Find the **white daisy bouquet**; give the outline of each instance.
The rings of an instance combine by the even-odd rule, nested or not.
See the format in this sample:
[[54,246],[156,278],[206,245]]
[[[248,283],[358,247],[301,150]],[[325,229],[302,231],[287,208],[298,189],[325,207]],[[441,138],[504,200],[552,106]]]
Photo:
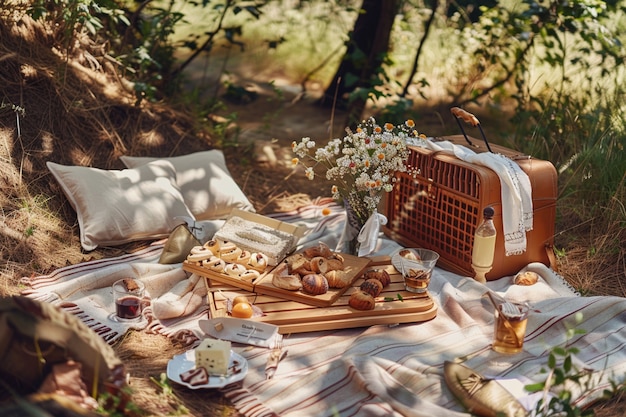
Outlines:
[[325,146],[318,147],[315,141],[308,137],[292,142],[292,149],[296,156],[293,160],[294,166],[301,165],[305,166],[305,175],[312,181],[317,175],[323,173],[327,179],[334,182],[331,192],[334,199],[344,203],[348,212],[353,211],[358,225],[362,227],[377,209],[384,192],[392,191],[395,181],[395,173],[408,171],[407,162],[409,152],[407,145],[408,138],[413,143],[426,137],[416,132],[414,120],[408,120],[397,126],[390,123],[378,124],[374,118],[370,118],[358,125],[355,131],[346,128],[346,136],[330,140]]

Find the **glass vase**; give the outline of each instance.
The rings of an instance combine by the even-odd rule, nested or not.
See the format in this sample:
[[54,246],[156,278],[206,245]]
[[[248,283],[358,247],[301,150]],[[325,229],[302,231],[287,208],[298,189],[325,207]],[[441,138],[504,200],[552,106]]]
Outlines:
[[363,220],[353,208],[347,199],[344,202],[346,213],[346,220],[344,224],[344,228],[337,248],[338,252],[356,256],[358,256],[359,248],[360,244],[358,240],[359,233],[367,220],[367,218]]

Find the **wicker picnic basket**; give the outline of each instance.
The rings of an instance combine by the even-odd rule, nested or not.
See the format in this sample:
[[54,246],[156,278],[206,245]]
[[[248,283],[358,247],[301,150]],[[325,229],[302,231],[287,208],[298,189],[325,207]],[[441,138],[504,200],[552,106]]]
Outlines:
[[471,265],[471,258],[474,232],[481,220],[484,207],[491,206],[495,211],[494,222],[498,231],[493,269],[486,275],[488,281],[514,275],[531,262],[540,262],[555,268],[553,249],[556,212],[557,188],[557,172],[550,162],[533,158],[508,148],[488,143],[483,133],[483,142],[469,137],[465,134],[441,138],[455,144],[469,146],[476,152],[495,152],[503,154],[516,162],[529,177],[532,188],[534,227],[527,234],[527,250],[519,255],[505,256],[502,219],[502,204],[499,178],[491,169],[461,160],[450,154],[438,152],[423,148],[411,146],[408,163],[417,173],[396,173],[397,181],[392,192],[388,194],[385,202],[388,224],[382,228],[386,235],[407,247],[421,247],[437,251],[440,255],[438,266],[462,275],[473,277],[475,273]]

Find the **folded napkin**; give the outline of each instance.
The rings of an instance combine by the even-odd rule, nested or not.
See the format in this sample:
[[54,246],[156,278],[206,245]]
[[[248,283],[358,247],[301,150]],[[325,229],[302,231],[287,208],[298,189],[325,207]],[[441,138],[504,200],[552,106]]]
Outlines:
[[385,216],[379,213],[375,210],[366,222],[360,231],[357,238],[360,244],[358,252],[358,257],[365,257],[376,251],[378,246],[378,240],[381,226],[386,225],[388,220]]
[[503,155],[489,152],[477,153],[463,146],[454,144],[448,141],[429,141],[416,142],[416,145],[425,147],[434,151],[450,153],[464,161],[488,167],[494,171],[501,181],[502,216],[505,246],[505,252],[507,256],[520,254],[526,251],[526,232],[532,230],[533,222],[532,189],[528,175],[515,162]]

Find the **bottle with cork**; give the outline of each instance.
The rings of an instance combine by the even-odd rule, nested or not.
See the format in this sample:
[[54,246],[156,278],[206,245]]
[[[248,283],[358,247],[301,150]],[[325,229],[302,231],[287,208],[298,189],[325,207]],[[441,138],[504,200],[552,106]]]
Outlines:
[[486,274],[492,269],[495,251],[496,236],[497,234],[493,220],[495,210],[491,207],[485,207],[483,211],[483,218],[481,222],[478,226],[475,232],[472,253],[472,267],[476,273],[475,278],[478,282],[486,283]]

